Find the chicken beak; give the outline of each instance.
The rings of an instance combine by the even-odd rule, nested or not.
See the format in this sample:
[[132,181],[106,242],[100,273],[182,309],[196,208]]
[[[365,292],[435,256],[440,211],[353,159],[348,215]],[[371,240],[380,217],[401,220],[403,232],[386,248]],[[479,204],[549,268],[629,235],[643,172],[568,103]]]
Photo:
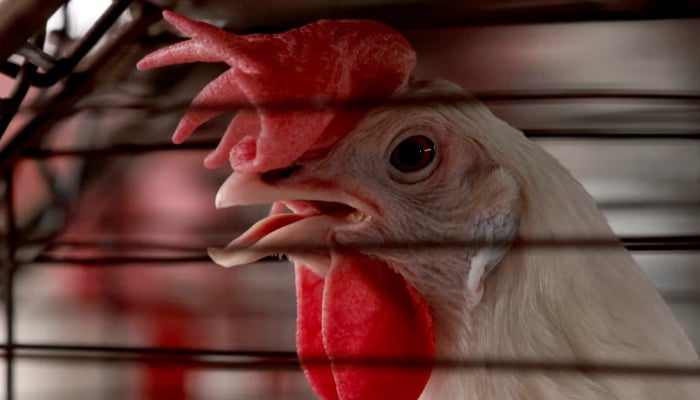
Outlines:
[[263,181],[260,174],[245,174],[234,172],[224,182],[217,193],[215,203],[216,209],[247,205],[273,203],[278,201],[301,200],[341,203],[369,215],[373,212],[372,208],[365,202],[332,185],[325,185],[313,184],[311,180],[305,183],[291,184],[278,183],[272,184]]
[[233,172],[225,181],[219,189],[216,195],[215,202],[216,209],[238,206],[257,204],[270,203],[281,200],[280,196],[287,197],[292,194],[286,195],[287,191],[281,190],[277,187],[272,186],[265,183],[258,174],[244,174]]
[[[324,276],[330,264],[331,233],[333,229],[353,222],[343,214],[325,214],[317,212],[303,215],[299,214],[274,213],[258,222],[240,236],[223,248],[209,248],[208,252],[211,259],[219,265],[227,267],[251,263],[272,254],[287,254],[291,261],[304,263],[320,276]],[[221,208],[246,205],[305,200],[307,201],[340,203],[356,209],[368,207],[360,200],[331,185],[307,183],[301,184],[267,183],[257,174],[243,174],[234,172],[222,185],[216,196],[216,207]]]

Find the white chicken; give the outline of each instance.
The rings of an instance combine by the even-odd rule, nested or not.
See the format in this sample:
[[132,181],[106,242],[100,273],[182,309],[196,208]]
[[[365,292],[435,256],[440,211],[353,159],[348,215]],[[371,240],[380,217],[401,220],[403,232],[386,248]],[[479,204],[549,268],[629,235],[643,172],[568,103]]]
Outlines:
[[[324,399],[496,399],[579,400],[700,399],[700,386],[691,380],[624,376],[577,372],[540,372],[443,369],[422,365],[405,368],[342,363],[343,358],[479,359],[698,364],[698,355],[666,305],[622,244],[595,248],[578,246],[542,247],[509,246],[514,241],[593,238],[617,240],[591,196],[558,161],[475,100],[449,104],[429,99],[467,95],[457,86],[445,81],[427,82],[409,79],[416,58],[404,38],[389,28],[370,21],[324,21],[282,34],[239,37],[166,11],[165,18],[193,39],[148,55],[139,65],[140,69],[192,61],[225,61],[232,67],[193,102],[198,107],[219,100],[249,100],[256,104],[279,97],[296,100],[345,99],[367,96],[391,96],[395,99],[425,99],[407,107],[380,106],[366,112],[334,110],[324,111],[245,110],[234,120],[208,165],[221,165],[229,156],[234,171],[217,194],[217,208],[275,202],[274,212],[223,249],[209,249],[214,262],[227,266],[250,263],[282,247],[295,264],[298,308],[297,345],[308,379],[316,393]],[[178,142],[219,111],[193,110],[185,116],[175,135]],[[442,241],[465,245],[428,249],[420,244]],[[320,358],[326,362],[303,362]]]

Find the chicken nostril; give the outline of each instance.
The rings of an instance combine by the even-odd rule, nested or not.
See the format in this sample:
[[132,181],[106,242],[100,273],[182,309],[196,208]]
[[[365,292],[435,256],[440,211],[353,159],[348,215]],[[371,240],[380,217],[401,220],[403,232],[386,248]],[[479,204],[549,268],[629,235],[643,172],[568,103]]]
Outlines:
[[302,167],[299,165],[295,165],[285,168],[277,169],[265,172],[261,176],[262,181],[266,183],[272,183],[288,178]]

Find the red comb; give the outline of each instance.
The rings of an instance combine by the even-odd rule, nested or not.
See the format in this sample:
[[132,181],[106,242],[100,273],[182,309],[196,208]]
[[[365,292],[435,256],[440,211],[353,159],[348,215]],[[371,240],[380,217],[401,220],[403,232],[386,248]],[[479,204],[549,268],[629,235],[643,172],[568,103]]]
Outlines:
[[[192,39],[155,51],[140,61],[137,68],[144,69],[189,62],[226,62],[231,68],[207,85],[192,101],[192,108],[184,115],[173,136],[173,142],[181,143],[200,125],[224,112],[223,108],[214,109],[213,105],[221,106],[228,103],[261,105],[280,101],[301,102],[388,97],[405,86],[415,64],[415,52],[401,34],[386,25],[371,20],[323,20],[279,34],[237,36],[205,23],[194,21],[170,11],[164,11],[163,18]],[[229,159],[233,168],[242,172],[262,172],[291,165],[307,151],[327,147],[345,135],[362,116],[363,112],[335,109],[313,110],[275,110],[259,108],[240,111],[232,120],[218,146],[205,160],[206,167],[219,167]]]

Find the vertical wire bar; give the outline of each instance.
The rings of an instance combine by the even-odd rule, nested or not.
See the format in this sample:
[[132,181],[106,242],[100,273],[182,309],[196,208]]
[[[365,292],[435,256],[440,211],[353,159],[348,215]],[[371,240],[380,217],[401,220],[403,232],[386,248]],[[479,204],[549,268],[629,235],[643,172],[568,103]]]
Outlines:
[[5,178],[6,187],[3,202],[5,213],[6,234],[5,247],[5,259],[2,266],[3,288],[3,293],[5,309],[6,329],[6,349],[5,353],[6,367],[6,399],[10,400],[14,399],[14,349],[15,344],[14,337],[14,285],[15,259],[16,231],[14,209],[14,168],[10,168],[6,173]]

